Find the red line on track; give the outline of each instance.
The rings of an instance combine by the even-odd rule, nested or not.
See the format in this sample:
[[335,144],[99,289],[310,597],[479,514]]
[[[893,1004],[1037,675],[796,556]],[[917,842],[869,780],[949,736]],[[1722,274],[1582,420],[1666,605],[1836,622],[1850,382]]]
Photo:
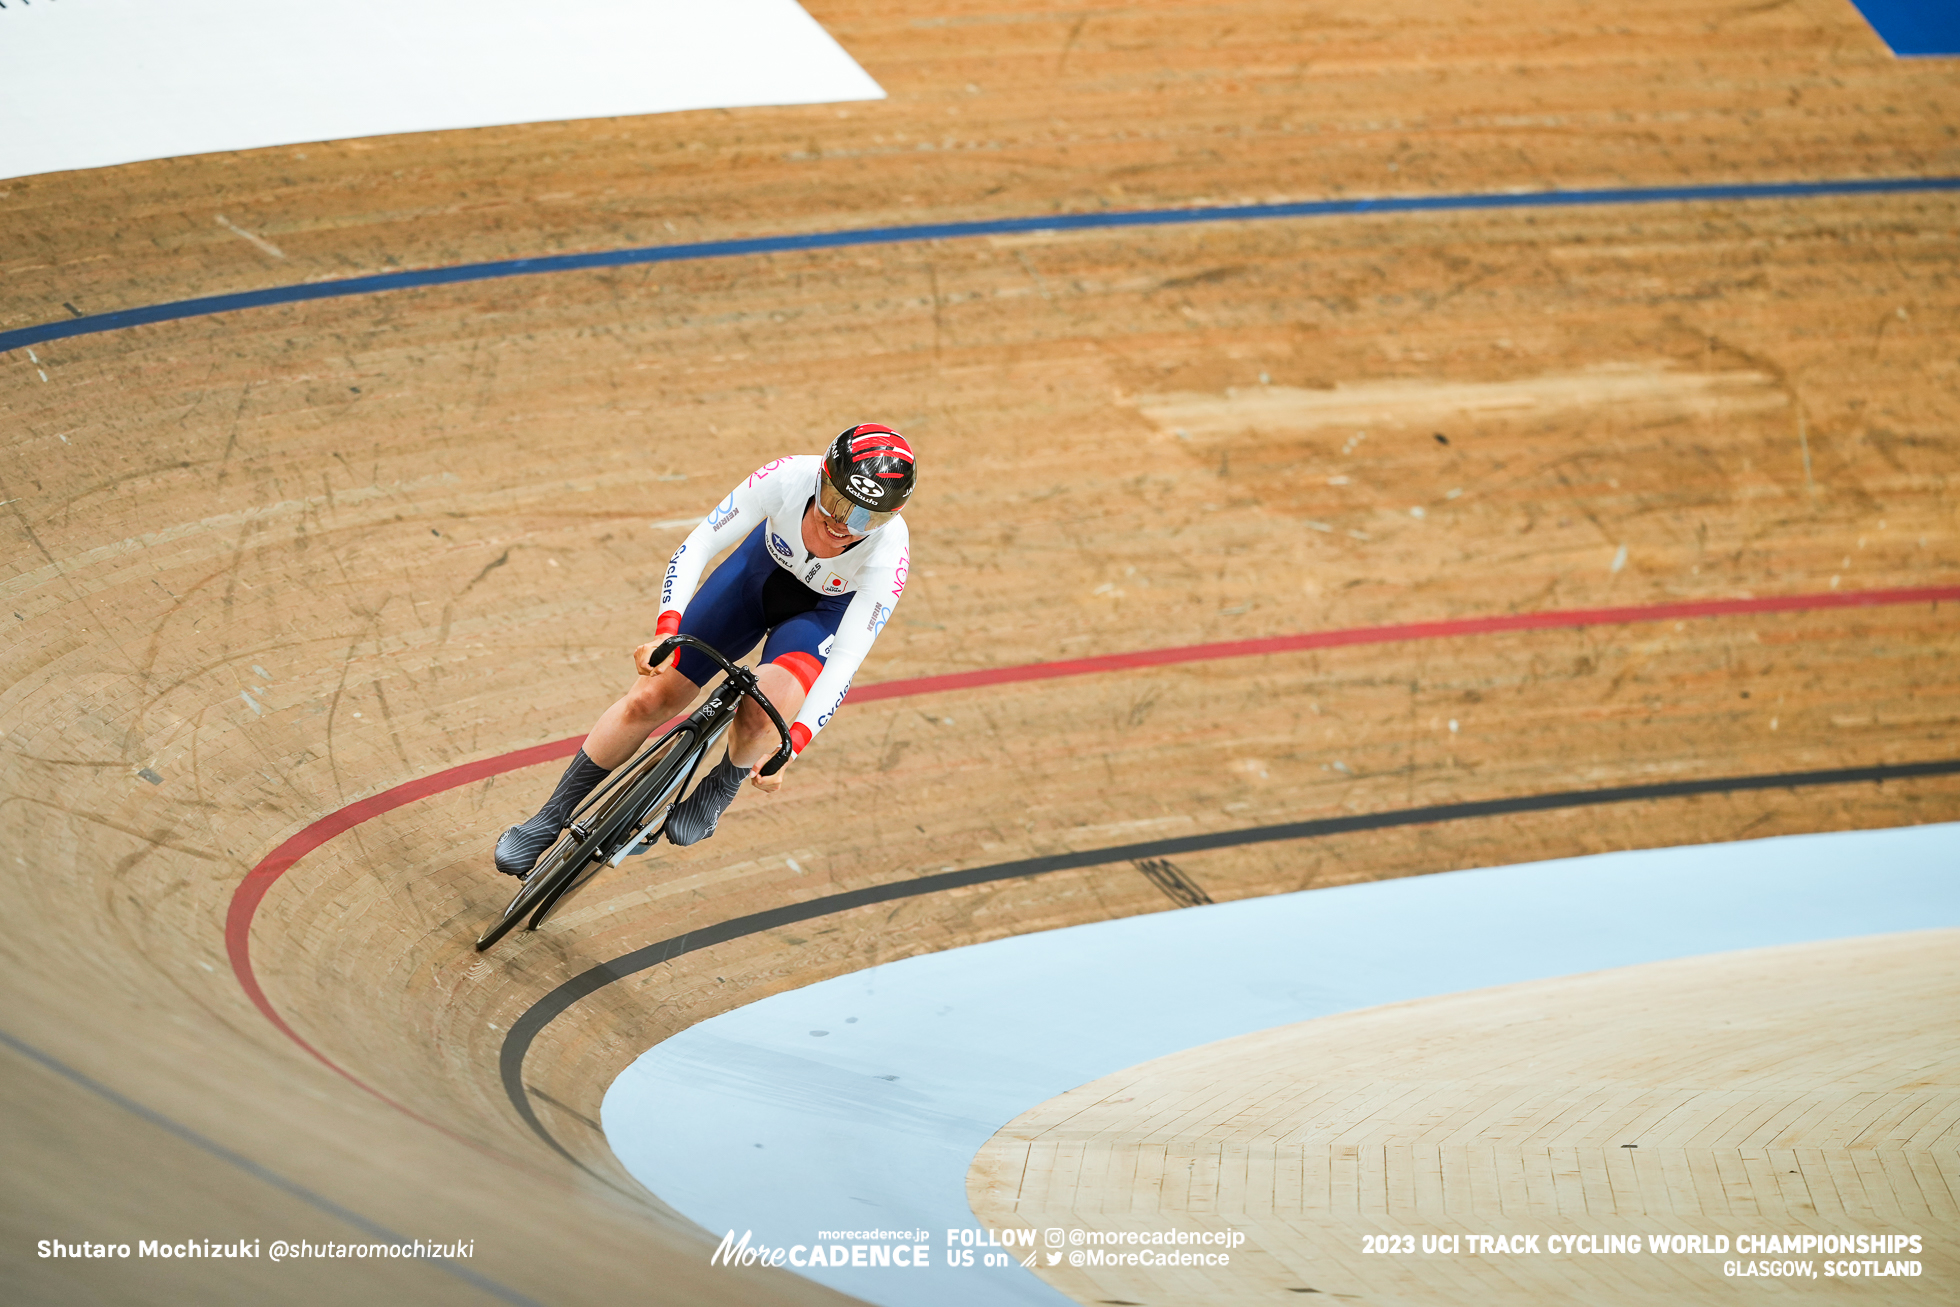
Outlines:
[[[1545,611],[1305,633],[1117,654],[896,680],[852,689],[847,701],[860,703],[988,686],[1167,665],[1320,649],[1473,635],[1741,615],[1960,601],[1960,585],[1951,586],[1722,599],[1624,607]],[[460,1138],[367,1086],[310,1045],[278,1014],[258,983],[250,959],[250,932],[255,913],[272,885],[306,854],[361,823],[405,805],[485,778],[574,755],[585,737],[576,736],[449,768],[357,801],[320,818],[278,846],[249,873],[234,892],[227,915],[225,942],[234,973],[247,996],[273,1025],[328,1068],[407,1114]]]
[[571,755],[584,740],[580,737],[569,741],[557,741],[466,764],[412,780],[339,809],[314,822],[278,846],[247,875],[235,891],[228,910],[225,934],[227,952],[238,980],[251,1002],[281,1031],[328,1067],[352,1080],[348,1074],[300,1037],[274,1009],[257,981],[249,959],[250,928],[257,909],[272,884],[306,854],[365,821],[412,802],[501,773]]
[[568,742],[558,741],[463,765],[410,781],[343,807],[314,822],[278,846],[247,875],[234,892],[227,914],[225,933],[226,950],[239,983],[252,1002],[275,1027],[329,1069],[404,1114],[484,1154],[509,1163],[514,1160],[452,1130],[381,1093],[328,1058],[292,1029],[262,991],[250,961],[250,930],[256,910],[273,883],[304,856],[352,827],[406,804],[493,775],[571,754],[582,741],[582,737]]
[[1529,630],[1558,629],[1733,615],[1929,603],[1960,599],[1960,586],[1709,600],[1629,607],[1544,611],[1306,633],[1117,654],[891,681],[853,689],[847,702],[865,702],[935,692],[1155,666],[1338,647]]

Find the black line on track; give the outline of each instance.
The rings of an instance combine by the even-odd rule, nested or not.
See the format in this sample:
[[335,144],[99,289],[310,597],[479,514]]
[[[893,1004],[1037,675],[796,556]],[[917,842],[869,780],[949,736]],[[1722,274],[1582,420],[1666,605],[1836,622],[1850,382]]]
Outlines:
[[1485,817],[1632,802],[1777,789],[1893,781],[1960,774],[1960,758],[1904,764],[1703,779],[1531,795],[1310,820],[1051,855],[936,874],[857,889],[749,914],[652,944],[593,967],[554,988],[523,1013],[509,1028],[500,1051],[500,1071],[507,1096],[520,1117],[542,1141],[582,1171],[587,1169],[541,1124],[522,1078],[523,1063],[533,1042],[547,1025],[584,998],[613,983],[689,953],[729,941],[859,907],[980,884],[1146,858],[1159,858],[1224,848]]

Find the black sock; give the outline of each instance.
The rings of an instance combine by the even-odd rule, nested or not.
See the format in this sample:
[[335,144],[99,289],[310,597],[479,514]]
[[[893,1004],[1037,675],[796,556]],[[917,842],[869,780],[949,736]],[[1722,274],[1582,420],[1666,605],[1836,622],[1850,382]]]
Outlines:
[[581,748],[577,753],[544,806],[528,825],[550,822],[554,831],[564,826],[580,802],[609,775],[611,769],[601,767],[594,763]]
[[719,789],[738,790],[740,781],[747,776],[750,769],[733,763],[732,759],[726,755],[704,780],[704,784],[712,783]]
[[498,870],[519,877],[527,876],[542,854],[556,839],[578,805],[611,771],[594,763],[581,748],[542,809],[527,821],[506,831],[497,842],[495,860]]
[[749,769],[735,764],[725,757],[669,815],[665,828],[669,842],[678,846],[687,846],[706,838],[714,832],[720,816],[734,800]]

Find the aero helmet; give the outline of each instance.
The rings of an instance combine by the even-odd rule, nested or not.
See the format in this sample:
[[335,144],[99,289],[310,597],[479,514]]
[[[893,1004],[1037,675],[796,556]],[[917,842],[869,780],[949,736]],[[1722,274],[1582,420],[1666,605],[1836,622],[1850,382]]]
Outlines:
[[846,429],[833,440],[824,457],[822,478],[820,504],[829,515],[844,518],[850,531],[862,535],[883,525],[904,507],[916,483],[915,456],[906,439],[888,426],[867,422]]

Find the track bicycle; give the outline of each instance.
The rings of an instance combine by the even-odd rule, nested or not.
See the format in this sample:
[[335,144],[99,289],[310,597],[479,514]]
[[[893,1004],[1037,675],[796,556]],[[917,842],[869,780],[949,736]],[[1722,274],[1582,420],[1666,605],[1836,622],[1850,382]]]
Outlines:
[[477,939],[476,951],[486,951],[529,915],[528,930],[536,930],[555,907],[605,867],[619,865],[627,856],[647,849],[663,831],[668,815],[708,754],[731,726],[744,696],[762,705],[779,734],[782,745],[762,766],[761,775],[775,775],[792,757],[790,730],[760,688],[753,670],[727,660],[711,646],[692,636],[674,634],[662,642],[648,661],[657,667],[683,645],[709,656],[726,674],[705,703],[648,744],[633,760],[615,770],[577,809],[556,842],[540,858],[500,917]]

